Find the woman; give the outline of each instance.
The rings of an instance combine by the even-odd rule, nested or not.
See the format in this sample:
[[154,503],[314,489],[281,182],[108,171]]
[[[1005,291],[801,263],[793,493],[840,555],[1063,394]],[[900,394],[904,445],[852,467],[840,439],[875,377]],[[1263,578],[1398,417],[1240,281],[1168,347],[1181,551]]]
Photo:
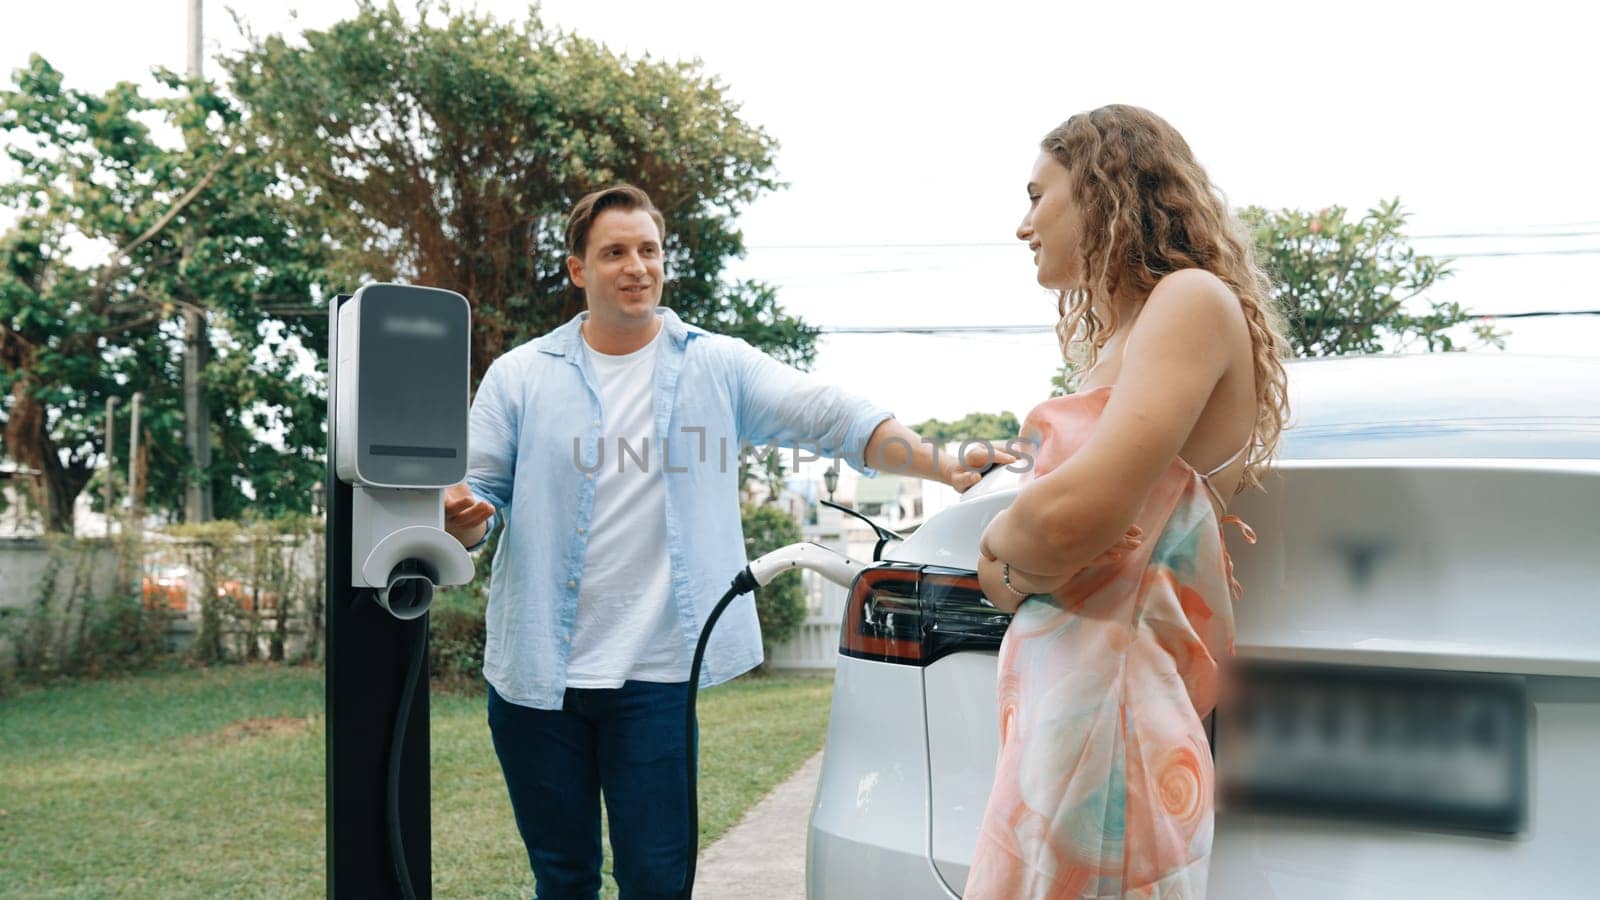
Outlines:
[[1075,393],[1044,402],[1028,415],[1023,436],[1039,442],[1034,472],[1013,506],[993,521],[982,537],[979,582],[997,607],[1016,610],[999,658],[1000,755],[965,898],[1203,897],[1212,833],[1213,772],[1202,718],[1215,706],[1219,660],[1231,652],[1233,583],[1220,525],[1238,519],[1225,515],[1226,497],[1261,481],[1287,413],[1281,335],[1247,239],[1177,131],[1143,108],[1108,106],[1073,117],[1046,136],[1027,188],[1031,206],[1016,234],[1033,249],[1039,283],[1058,291],[1062,349],[1085,365]]

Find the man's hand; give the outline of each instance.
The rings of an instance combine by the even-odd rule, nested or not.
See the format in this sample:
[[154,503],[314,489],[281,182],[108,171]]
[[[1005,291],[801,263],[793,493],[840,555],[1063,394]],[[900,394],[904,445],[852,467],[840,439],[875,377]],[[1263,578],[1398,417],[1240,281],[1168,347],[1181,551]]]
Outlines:
[[894,418],[886,418],[874,429],[864,450],[864,460],[869,467],[892,474],[909,475],[950,484],[960,494],[979,482],[983,472],[993,464],[1008,465],[1016,462],[1017,456],[996,448],[990,441],[976,441],[967,449],[963,459],[953,459],[954,454],[940,453],[933,443],[924,440]]
[[488,520],[496,511],[490,502],[476,498],[471,492],[466,483],[462,482],[448,487],[444,492],[445,531],[455,538],[465,547],[470,547],[482,540]]
[[980,482],[985,472],[993,466],[1006,466],[1018,461],[1016,456],[986,443],[969,445],[965,454],[965,458],[959,461],[956,469],[951,478],[951,484],[958,493],[963,493]]

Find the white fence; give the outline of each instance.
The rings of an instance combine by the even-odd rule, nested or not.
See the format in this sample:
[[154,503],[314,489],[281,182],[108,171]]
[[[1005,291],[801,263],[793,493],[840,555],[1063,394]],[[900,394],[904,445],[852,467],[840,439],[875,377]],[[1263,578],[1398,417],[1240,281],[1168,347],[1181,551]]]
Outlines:
[[[786,643],[773,647],[768,663],[772,668],[787,670],[830,670],[835,668],[840,636],[840,627],[847,597],[847,589],[837,585],[808,570],[803,570],[801,574],[807,612],[804,622],[796,636]],[[839,524],[803,526],[804,538],[843,553],[847,552],[845,536]]]
[[49,659],[62,659],[71,651],[71,634],[81,634],[91,599],[113,595],[117,573],[116,547],[103,540],[68,541],[25,538],[0,538],[0,583],[6,586],[0,593],[0,669],[13,669],[19,658],[14,636],[22,633],[30,617],[45,612],[52,623],[42,637],[48,638],[48,646],[34,650]]

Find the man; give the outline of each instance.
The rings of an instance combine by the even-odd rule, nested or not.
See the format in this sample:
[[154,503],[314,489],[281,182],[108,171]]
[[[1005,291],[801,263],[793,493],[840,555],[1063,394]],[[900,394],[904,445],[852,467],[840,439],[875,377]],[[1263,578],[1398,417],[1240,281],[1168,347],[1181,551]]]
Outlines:
[[[964,491],[979,475],[939,456],[881,408],[811,380],[740,341],[688,325],[659,305],[663,284],[664,219],[643,190],[621,184],[583,197],[570,213],[566,239],[568,276],[584,293],[587,310],[569,323],[500,357],[485,372],[471,411],[469,478],[446,493],[447,529],[470,549],[481,545],[496,521],[505,527],[492,565],[485,662],[489,725],[541,898],[595,898],[600,887],[600,797],[607,803],[616,879],[624,900],[680,895],[690,854],[683,722],[691,657],[702,623],[746,559],[739,514],[738,451],[743,443],[815,447],[826,455],[937,479]],[[701,687],[722,683],[760,664],[762,647],[753,604],[739,602],[726,611],[706,650]]]

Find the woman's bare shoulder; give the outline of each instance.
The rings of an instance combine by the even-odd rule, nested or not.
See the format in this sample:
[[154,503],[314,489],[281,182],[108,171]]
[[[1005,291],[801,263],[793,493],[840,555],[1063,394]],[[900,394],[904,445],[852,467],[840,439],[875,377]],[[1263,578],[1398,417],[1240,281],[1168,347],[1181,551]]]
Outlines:
[[1242,317],[1239,300],[1228,284],[1212,272],[1197,268],[1179,269],[1166,275],[1157,283],[1146,302],[1147,308],[1169,308],[1180,304],[1197,312],[1225,313],[1230,312]]
[[1171,272],[1159,281],[1147,299],[1136,326],[1145,325],[1147,330],[1170,330],[1210,339],[1218,346],[1249,345],[1248,325],[1239,298],[1225,281],[1204,269],[1190,268]]

